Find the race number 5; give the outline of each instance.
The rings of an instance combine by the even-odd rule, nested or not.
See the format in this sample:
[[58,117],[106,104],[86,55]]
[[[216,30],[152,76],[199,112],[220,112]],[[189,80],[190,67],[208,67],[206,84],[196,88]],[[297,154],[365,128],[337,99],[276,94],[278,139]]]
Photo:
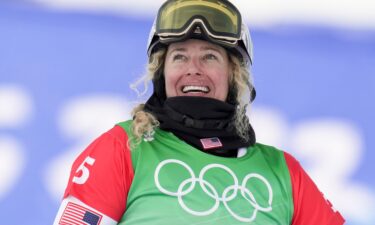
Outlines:
[[83,172],[79,175],[81,176],[74,176],[72,181],[75,183],[80,184],[84,184],[87,180],[89,178],[90,172],[88,168],[86,167],[85,163],[86,163],[91,166],[94,164],[95,160],[96,159],[89,157],[91,156],[87,156],[80,166],[78,168],[76,171],[76,173],[79,173],[81,171]]

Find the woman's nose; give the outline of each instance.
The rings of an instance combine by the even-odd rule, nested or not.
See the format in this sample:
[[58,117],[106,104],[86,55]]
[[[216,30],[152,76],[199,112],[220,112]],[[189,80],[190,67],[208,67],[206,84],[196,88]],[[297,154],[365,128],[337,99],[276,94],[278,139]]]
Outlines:
[[199,63],[199,60],[197,59],[194,59],[190,60],[190,61],[188,65],[187,75],[200,75],[202,74],[201,67]]

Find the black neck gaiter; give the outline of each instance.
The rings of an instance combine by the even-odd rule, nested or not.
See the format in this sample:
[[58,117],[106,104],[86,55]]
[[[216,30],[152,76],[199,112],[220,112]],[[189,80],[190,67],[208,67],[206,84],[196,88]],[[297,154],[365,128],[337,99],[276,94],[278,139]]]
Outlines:
[[[211,154],[226,157],[236,157],[238,148],[252,146],[255,142],[255,134],[251,124],[248,133],[248,142],[238,136],[232,122],[235,114],[235,105],[225,102],[210,98],[186,96],[172,97],[166,99],[160,98],[154,93],[145,104],[145,111],[152,113],[157,118],[160,123],[160,128],[171,132],[179,138],[198,149]],[[214,138],[219,139],[220,145],[206,150],[201,139]]]

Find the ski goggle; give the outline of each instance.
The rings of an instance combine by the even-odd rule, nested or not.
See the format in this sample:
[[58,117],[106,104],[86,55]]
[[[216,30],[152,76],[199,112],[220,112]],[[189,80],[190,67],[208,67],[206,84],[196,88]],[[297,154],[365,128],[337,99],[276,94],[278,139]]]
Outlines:
[[237,8],[227,0],[168,0],[163,4],[159,10],[155,26],[155,30],[162,43],[167,43],[181,39],[189,35],[193,32],[197,33],[204,32],[207,37],[212,40],[228,46],[235,46],[240,39],[241,41],[242,29],[241,31],[242,22],[241,15]]

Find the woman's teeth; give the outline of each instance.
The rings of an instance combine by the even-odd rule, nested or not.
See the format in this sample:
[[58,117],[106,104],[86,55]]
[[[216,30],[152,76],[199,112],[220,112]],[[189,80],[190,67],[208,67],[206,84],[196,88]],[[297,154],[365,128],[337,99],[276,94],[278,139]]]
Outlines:
[[184,93],[193,92],[200,92],[207,93],[209,92],[209,88],[206,86],[199,86],[187,85],[189,86],[185,86],[182,88],[182,92]]

